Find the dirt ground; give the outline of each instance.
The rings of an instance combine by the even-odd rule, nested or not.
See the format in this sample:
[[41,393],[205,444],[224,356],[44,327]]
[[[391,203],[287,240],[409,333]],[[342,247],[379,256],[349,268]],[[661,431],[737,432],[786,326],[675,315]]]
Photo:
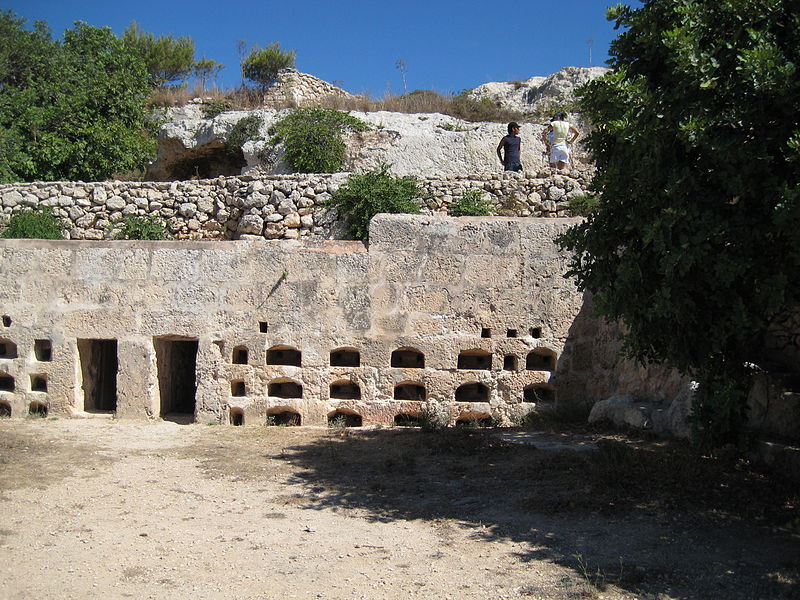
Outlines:
[[467,599],[785,599],[800,598],[800,487],[765,477],[744,465],[695,456],[681,446],[592,431],[426,430],[403,428],[358,430],[131,423],[96,418],[0,420],[0,599],[91,599],[399,599],[404,598]]

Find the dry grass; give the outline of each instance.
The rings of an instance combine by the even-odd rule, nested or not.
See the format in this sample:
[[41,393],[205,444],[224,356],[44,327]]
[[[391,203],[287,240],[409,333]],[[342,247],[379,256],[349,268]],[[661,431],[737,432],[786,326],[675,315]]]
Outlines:
[[[378,99],[365,96],[346,97],[333,95],[319,100],[315,105],[338,110],[368,112],[387,111],[411,114],[420,113],[437,113],[449,115],[466,121],[477,122],[506,122],[523,120],[526,116],[522,113],[506,109],[487,99],[481,100],[473,99],[464,94],[457,95],[443,94],[429,90],[417,90],[406,95],[385,94],[383,98]],[[173,107],[185,105],[194,98],[205,98],[215,101],[228,101],[231,110],[251,110],[261,108],[272,108],[276,109],[295,108],[295,104],[289,100],[265,103],[262,92],[253,88],[241,87],[234,90],[225,91],[214,88],[196,88],[191,89],[185,88],[164,88],[155,90],[147,101],[150,107]]]

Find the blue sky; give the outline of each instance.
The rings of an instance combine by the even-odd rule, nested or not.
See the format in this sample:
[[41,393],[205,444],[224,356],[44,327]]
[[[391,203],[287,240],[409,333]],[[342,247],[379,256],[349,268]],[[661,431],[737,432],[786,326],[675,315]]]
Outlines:
[[336,84],[354,93],[367,93],[375,97],[404,91],[402,76],[395,63],[404,60],[408,90],[432,89],[442,93],[457,92],[490,81],[522,80],[534,76],[551,74],[566,66],[590,66],[597,66],[605,64],[609,43],[617,34],[605,17],[605,9],[617,0],[565,0],[558,2],[531,0],[515,3],[468,0],[406,0],[402,3],[383,0],[302,0],[218,2],[137,0],[130,2],[107,0],[10,0],[0,5],[29,20],[46,20],[57,38],[78,19],[96,26],[108,26],[118,35],[134,20],[145,30],[158,35],[190,36],[196,44],[196,57],[212,58],[226,65],[217,82],[220,88],[232,88],[241,84],[240,59],[237,49],[239,40],[262,46],[278,40],[284,49],[296,49],[298,69]]

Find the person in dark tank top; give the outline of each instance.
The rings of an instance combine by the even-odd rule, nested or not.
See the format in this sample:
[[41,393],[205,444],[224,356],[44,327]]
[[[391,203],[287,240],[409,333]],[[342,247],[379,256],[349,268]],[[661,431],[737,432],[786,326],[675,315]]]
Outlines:
[[497,155],[504,167],[504,171],[513,171],[518,172],[522,171],[521,156],[521,140],[519,137],[520,126],[514,122],[508,123],[508,134],[502,138],[497,148]]

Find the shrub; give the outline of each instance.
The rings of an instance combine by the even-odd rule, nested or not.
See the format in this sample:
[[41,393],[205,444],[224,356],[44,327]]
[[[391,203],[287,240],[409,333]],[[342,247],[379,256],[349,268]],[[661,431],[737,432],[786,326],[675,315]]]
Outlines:
[[220,98],[218,99],[212,98],[210,99],[204,100],[200,108],[202,113],[205,118],[213,118],[222,113],[232,109],[232,104],[230,100],[226,98]]
[[340,171],[344,162],[345,146],[342,138],[345,132],[364,131],[370,126],[345,112],[324,108],[301,108],[292,111],[269,130],[274,142],[283,141],[285,148],[285,156],[293,171],[303,173],[327,173]]
[[333,194],[332,204],[348,217],[347,235],[354,239],[366,241],[368,237],[368,225],[372,217],[379,213],[397,213],[418,214],[420,210],[419,204],[413,199],[422,197],[424,193],[419,182],[412,177],[396,177],[389,173],[390,164],[383,164],[376,169],[362,173],[351,175],[345,184]]
[[251,115],[241,119],[235,124],[230,133],[228,139],[228,148],[241,148],[247,141],[259,138],[259,130],[262,122],[260,117],[256,115]]
[[7,228],[0,236],[6,239],[63,239],[64,223],[54,215],[50,207],[40,207],[14,214],[11,218]]
[[459,199],[451,204],[448,209],[449,214],[453,216],[489,216],[495,214],[495,209],[491,202],[482,198],[482,194],[480,190],[476,189],[469,189]]
[[599,197],[593,194],[581,194],[581,195],[568,199],[568,207],[573,216],[587,216],[597,208],[599,203]]
[[147,72],[141,57],[133,53],[107,28],[96,28],[80,22],[64,33],[63,42],[53,40],[45,23],[37,23],[33,32],[25,29],[25,21],[6,11],[0,10],[0,151],[0,177],[7,181],[100,181],[115,173],[132,171],[145,166],[155,151],[154,125],[146,119],[145,100],[149,89]]
[[243,77],[257,84],[261,89],[265,89],[275,82],[279,71],[283,69],[295,67],[295,50],[282,51],[279,42],[272,42],[265,48],[253,47],[250,53],[241,63]]
[[114,239],[123,240],[162,240],[171,239],[171,237],[162,221],[150,216],[128,216],[123,219],[123,225],[120,231],[115,234]]

